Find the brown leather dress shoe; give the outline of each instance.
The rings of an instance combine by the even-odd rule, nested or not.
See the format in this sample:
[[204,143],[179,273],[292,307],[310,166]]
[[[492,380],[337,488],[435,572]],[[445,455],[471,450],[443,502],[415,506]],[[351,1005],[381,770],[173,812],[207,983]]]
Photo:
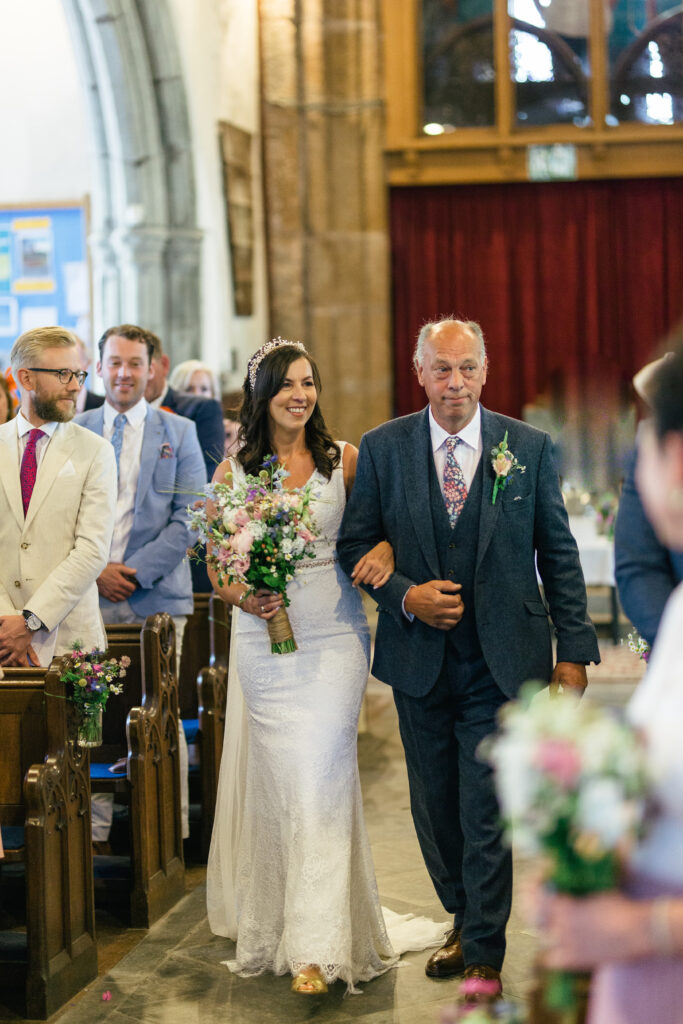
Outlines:
[[461,986],[461,992],[466,1004],[484,1004],[493,1002],[502,996],[502,987],[499,971],[488,965],[475,964],[466,966],[464,973],[464,979]]
[[430,977],[445,978],[464,973],[465,968],[464,959],[460,939],[461,933],[460,929],[454,929],[447,935],[445,944],[432,954],[426,963],[425,970],[426,975]]

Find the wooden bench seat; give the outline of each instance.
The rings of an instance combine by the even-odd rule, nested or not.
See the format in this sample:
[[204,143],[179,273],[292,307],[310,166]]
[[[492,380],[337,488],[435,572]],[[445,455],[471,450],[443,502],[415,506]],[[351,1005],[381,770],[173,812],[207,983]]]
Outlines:
[[[91,791],[113,794],[117,803],[127,803],[129,814],[130,886],[130,920],[133,927],[148,927],[171,908],[184,894],[184,865],[180,810],[180,782],[178,748],[178,696],[175,669],[175,632],[172,619],[166,613],[148,617],[142,630],[136,625],[107,625],[108,654],[117,658],[126,655],[131,659],[121,695],[110,698],[104,718],[102,747],[91,749]],[[108,767],[120,758],[126,758],[126,772],[118,775],[110,773]]]
[[49,669],[5,669],[0,684],[0,817],[5,855],[0,872],[5,873],[20,862],[23,866],[25,886],[25,929],[0,934],[0,1000],[27,1017],[46,1019],[97,976],[97,953],[95,936],[88,752],[69,740],[65,686],[60,680],[70,662],[67,657],[54,659]]
[[198,753],[199,763],[190,766],[190,782],[193,800],[199,799],[201,806],[201,826],[200,845],[202,856],[207,859],[213,824],[225,718],[225,710],[231,619],[231,609],[215,594],[194,594],[194,614],[189,617],[185,631],[179,677],[179,696],[182,719],[188,746],[193,745]]

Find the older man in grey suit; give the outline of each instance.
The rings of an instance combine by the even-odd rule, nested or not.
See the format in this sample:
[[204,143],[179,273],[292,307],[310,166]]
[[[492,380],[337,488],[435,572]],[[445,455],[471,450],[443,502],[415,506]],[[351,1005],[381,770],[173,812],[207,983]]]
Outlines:
[[[338,545],[339,560],[347,573],[378,540],[387,539],[395,550],[396,570],[384,587],[369,591],[380,607],[372,673],[393,687],[409,774],[412,813],[425,861],[440,899],[454,918],[454,928],[426,966],[427,975],[440,977],[458,974],[500,981],[512,887],[511,857],[501,842],[498,808],[490,771],[475,755],[479,742],[495,728],[496,713],[527,678],[545,679],[582,692],[586,685],[586,663],[600,661],[595,631],[587,616],[585,589],[576,544],[569,530],[548,435],[518,421],[483,409],[478,402],[489,370],[481,328],[473,322],[446,320],[422,328],[413,361],[430,405],[424,411],[386,423],[365,435],[361,443],[355,484],[344,517]],[[504,440],[521,468],[496,482],[491,453]],[[553,671],[550,626],[537,584],[537,564],[557,636],[557,663]]]

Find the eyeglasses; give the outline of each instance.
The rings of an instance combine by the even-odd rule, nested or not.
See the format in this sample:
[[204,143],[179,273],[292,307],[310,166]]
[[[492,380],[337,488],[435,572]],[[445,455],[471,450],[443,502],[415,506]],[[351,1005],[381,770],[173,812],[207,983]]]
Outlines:
[[42,372],[56,375],[61,383],[67,385],[75,378],[80,388],[83,385],[88,375],[87,371],[80,370],[74,371],[66,368],[60,369],[36,368],[28,368],[32,372]]

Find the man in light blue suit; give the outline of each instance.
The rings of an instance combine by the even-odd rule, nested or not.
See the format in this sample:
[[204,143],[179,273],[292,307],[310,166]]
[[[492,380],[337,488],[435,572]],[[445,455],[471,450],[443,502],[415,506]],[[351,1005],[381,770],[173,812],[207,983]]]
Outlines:
[[[186,551],[192,540],[188,531],[186,509],[205,485],[205,465],[193,421],[149,406],[143,395],[151,373],[151,346],[145,330],[132,324],[108,328],[100,340],[97,370],[104,383],[106,398],[104,405],[79,415],[76,422],[109,440],[114,448],[118,470],[118,491],[114,531],[108,564],[97,579],[102,617],[106,623],[143,622],[149,614],[168,612],[174,618],[178,662],[180,658],[186,618],[193,610],[192,582]],[[93,831],[94,840],[104,841],[109,828]],[[181,735],[181,778],[186,749]]]

